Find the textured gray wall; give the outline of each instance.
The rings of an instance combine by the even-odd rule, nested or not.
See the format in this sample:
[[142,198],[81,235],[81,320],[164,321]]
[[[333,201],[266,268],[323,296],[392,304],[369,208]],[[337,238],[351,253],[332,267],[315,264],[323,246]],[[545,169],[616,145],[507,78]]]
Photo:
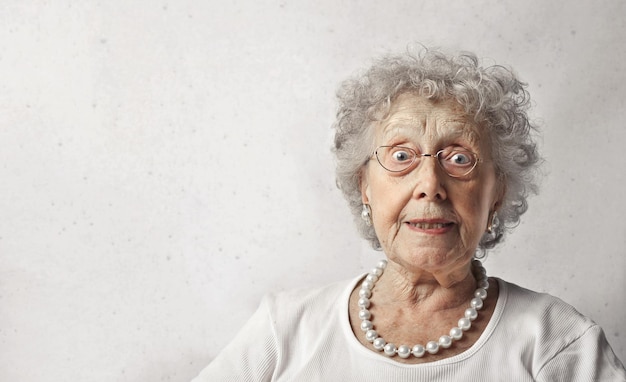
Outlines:
[[340,80],[364,66],[377,54],[404,49],[409,41],[473,51],[491,61],[512,66],[530,86],[536,117],[543,129],[541,148],[547,160],[542,188],[520,226],[485,264],[490,274],[561,297],[601,324],[618,355],[625,360],[626,223],[624,153],[626,145],[626,66],[626,1],[436,1],[432,0],[298,1],[40,1],[2,0],[0,10],[0,381],[186,381],[196,374],[237,331],[266,292],[345,279],[371,267],[379,257],[357,237],[346,207],[334,185],[330,148],[335,89]]

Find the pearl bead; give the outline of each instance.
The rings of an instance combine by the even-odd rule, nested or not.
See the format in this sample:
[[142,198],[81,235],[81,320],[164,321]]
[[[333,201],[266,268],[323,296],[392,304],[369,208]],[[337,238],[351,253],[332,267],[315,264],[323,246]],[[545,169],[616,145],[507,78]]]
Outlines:
[[375,330],[371,329],[369,331],[368,329],[365,335],[367,341],[369,342],[373,342],[378,336],[377,332]]
[[361,283],[361,288],[366,289],[371,291],[371,290],[373,287],[374,283],[373,283],[369,280],[364,280],[362,284]]
[[377,350],[382,350],[386,344],[385,340],[383,338],[379,337],[373,341],[373,347]]
[[358,314],[360,319],[363,321],[364,320],[369,320],[371,317],[371,313],[366,309],[362,309],[364,310],[360,310]]
[[[483,306],[483,300],[479,298],[475,297],[470,301],[470,305],[477,310],[480,310]],[[369,301],[368,299],[368,303],[369,305]]]
[[367,320],[363,320],[360,326],[362,331],[366,332],[367,331],[373,329],[373,325],[371,321]]
[[374,274],[371,273],[366,276],[366,280],[368,280],[372,282],[372,283],[376,283],[378,280],[378,276]]
[[373,269],[372,269],[370,273],[376,275],[374,276],[380,277],[382,275],[383,271],[383,269],[378,267]]
[[476,309],[472,307],[473,308],[468,308],[466,309],[464,314],[466,318],[470,319],[471,321],[475,320],[478,316],[478,313]]
[[459,340],[461,339],[463,335],[463,331],[461,328],[457,327],[453,327],[450,331],[450,336],[455,340]]
[[487,289],[489,287],[489,283],[487,279],[481,279],[478,283],[478,287],[483,289]]
[[468,318],[464,317],[458,320],[458,327],[462,329],[464,331],[468,330],[471,326],[471,322]]
[[411,349],[406,345],[402,345],[398,347],[397,354],[402,358],[407,358],[409,357],[411,353]]
[[369,308],[370,304],[370,302],[368,298],[362,297],[358,299],[358,306],[362,308]]
[[439,345],[444,348],[448,348],[450,347],[452,343],[452,339],[451,337],[447,335],[444,335],[439,338]]
[[371,298],[371,290],[361,288],[359,291],[359,297]]
[[393,343],[389,343],[384,346],[384,351],[386,355],[391,356],[395,355],[396,351],[396,347]]
[[483,300],[486,299],[487,295],[487,291],[486,290],[482,288],[479,288],[475,291],[474,296]]
[[429,341],[426,346],[426,351],[427,351],[431,354],[435,354],[437,353],[439,349],[439,345],[437,342],[433,341]]
[[387,264],[387,260],[383,259],[379,261],[376,267],[383,270],[386,268]]
[[414,356],[419,358],[424,356],[426,350],[425,349],[423,345],[417,344],[418,345],[414,345],[412,349],[412,353]]

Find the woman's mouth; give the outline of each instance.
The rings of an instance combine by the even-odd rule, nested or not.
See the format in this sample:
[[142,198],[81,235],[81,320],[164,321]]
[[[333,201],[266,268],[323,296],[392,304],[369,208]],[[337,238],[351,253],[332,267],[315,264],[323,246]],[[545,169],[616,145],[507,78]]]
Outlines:
[[425,230],[440,229],[448,227],[454,224],[452,223],[436,223],[416,222],[409,222],[408,224],[415,228]]
[[452,221],[445,219],[413,219],[413,220],[405,222],[412,231],[419,232],[431,235],[445,234],[451,231],[455,223]]

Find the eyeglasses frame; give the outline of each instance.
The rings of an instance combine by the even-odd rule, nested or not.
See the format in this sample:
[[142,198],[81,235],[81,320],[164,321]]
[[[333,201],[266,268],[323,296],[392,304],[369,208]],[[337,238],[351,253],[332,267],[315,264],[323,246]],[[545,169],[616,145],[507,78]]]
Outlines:
[[[409,170],[417,162],[419,166],[418,158],[427,157],[434,157],[439,167],[449,176],[453,178],[461,178],[466,176],[470,174],[476,168],[478,164],[481,160],[480,156],[472,151],[462,146],[464,150],[470,153],[474,156],[476,160],[474,164],[466,173],[459,175],[455,175],[451,174],[444,168],[439,159],[439,155],[446,149],[441,149],[434,154],[426,153],[420,153],[414,149],[405,146],[395,145],[382,145],[377,147],[371,155],[370,160],[376,158],[376,160],[382,168],[389,172],[394,173],[400,173]],[[414,153],[415,155],[412,161],[405,169],[396,171],[386,168],[382,163],[378,155],[378,150],[382,148],[394,148],[394,147],[408,150]]]

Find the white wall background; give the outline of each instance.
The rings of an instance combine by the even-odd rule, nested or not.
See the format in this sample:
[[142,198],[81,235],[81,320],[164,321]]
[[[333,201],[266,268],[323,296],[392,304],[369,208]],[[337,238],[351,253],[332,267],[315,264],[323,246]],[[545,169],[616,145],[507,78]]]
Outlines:
[[371,57],[405,48],[410,41],[472,51],[492,62],[512,65],[529,84],[536,106],[534,114],[543,127],[542,151],[548,162],[542,189],[521,225],[486,263],[489,273],[530,288],[558,295],[601,324],[618,356],[625,361],[626,222],[624,152],[626,145],[626,22],[626,0],[543,1],[329,0],[153,1],[44,1],[0,0],[0,381],[187,381],[198,373],[243,324],[265,292],[326,283],[355,276],[381,258],[357,237],[346,206],[334,186],[330,127],[335,112],[334,93],[339,81],[367,65]]

